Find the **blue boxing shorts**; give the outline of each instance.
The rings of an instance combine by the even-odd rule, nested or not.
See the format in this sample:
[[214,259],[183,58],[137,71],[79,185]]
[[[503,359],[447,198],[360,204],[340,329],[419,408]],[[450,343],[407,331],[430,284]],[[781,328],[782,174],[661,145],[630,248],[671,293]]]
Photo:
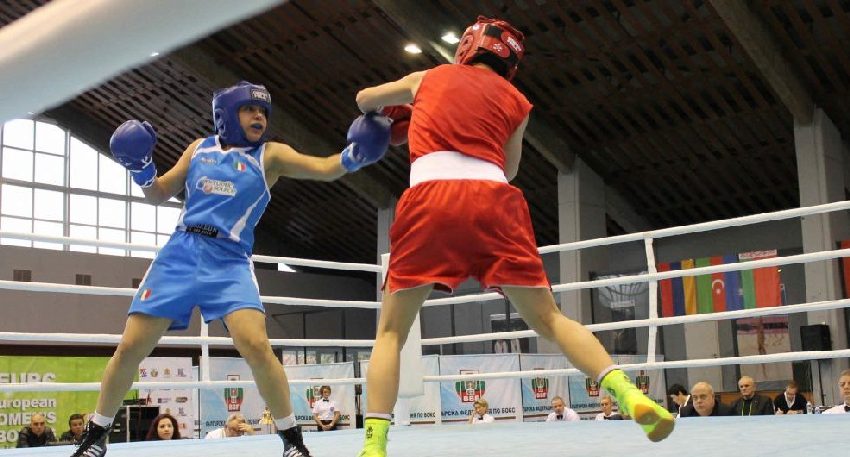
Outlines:
[[239,309],[255,309],[264,312],[252,263],[249,256],[239,244],[228,239],[208,237],[201,234],[175,231],[151,264],[131,304],[128,315],[136,313],[173,320],[169,330],[180,330],[188,327],[194,307],[198,306],[206,323],[221,318]]

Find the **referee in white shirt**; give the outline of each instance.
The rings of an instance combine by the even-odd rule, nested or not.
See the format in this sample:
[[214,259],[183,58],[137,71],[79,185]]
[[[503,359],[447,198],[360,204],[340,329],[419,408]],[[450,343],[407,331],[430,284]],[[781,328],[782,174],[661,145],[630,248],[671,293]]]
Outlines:
[[565,421],[580,421],[580,416],[575,411],[565,406],[565,403],[562,397],[557,396],[552,399],[551,403],[553,410],[547,417],[546,422]]
[[331,392],[331,386],[323,385],[320,389],[321,398],[315,402],[312,411],[314,419],[317,425],[317,431],[330,431],[335,430],[340,419],[340,411],[335,407],[335,403],[329,399]]
[[469,418],[468,423],[473,425],[491,423],[495,422],[495,418],[487,412],[489,408],[489,403],[483,398],[478,398],[473,404],[473,409]]

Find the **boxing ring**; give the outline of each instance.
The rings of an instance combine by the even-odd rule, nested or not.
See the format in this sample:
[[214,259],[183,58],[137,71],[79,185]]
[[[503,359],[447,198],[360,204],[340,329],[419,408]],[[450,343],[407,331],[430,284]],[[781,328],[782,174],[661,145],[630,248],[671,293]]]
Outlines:
[[[630,421],[582,421],[577,423],[503,422],[484,426],[452,425],[393,426],[388,447],[391,456],[458,456],[483,452],[492,457],[523,455],[544,456],[581,455],[679,455],[687,448],[690,455],[717,455],[723,452],[759,455],[791,456],[806,451],[840,456],[850,444],[846,431],[850,415],[804,415],[796,416],[724,417],[677,420],[675,433],[661,443],[649,443],[640,428]],[[690,225],[543,247],[541,253],[562,252],[643,240],[649,273],[599,280],[553,285],[554,293],[638,282],[648,282],[650,303],[657,303],[657,281],[679,277],[821,261],[850,256],[850,248],[658,273],[655,269],[654,239],[850,209],[849,201]],[[416,324],[402,352],[402,394],[415,395],[425,383],[502,378],[528,378],[578,375],[576,369],[567,369],[424,376],[418,375],[417,362],[423,346],[537,337],[534,331],[502,332],[422,339]],[[655,354],[655,337],[658,327],[677,324],[837,309],[850,306],[850,298],[775,307],[659,318],[656,306],[649,306],[649,319],[587,325],[593,332],[646,326],[649,330],[647,354]],[[258,452],[262,455],[273,455],[281,450],[280,440],[274,435],[241,438],[237,440],[181,440],[173,442],[117,443],[109,447],[111,456],[139,456],[155,452],[175,452],[189,455],[222,456],[242,452]],[[710,367],[850,357],[850,349],[827,351],[803,351],[751,356],[656,362],[651,355],[645,363],[621,365],[627,370]],[[198,337],[163,337],[162,344],[201,347],[199,382],[136,382],[132,388],[179,388],[220,389],[226,387],[251,387],[252,381],[212,381],[209,376],[209,346],[233,346],[229,338],[208,336],[208,327],[204,324]],[[306,433],[305,440],[314,456],[356,456],[362,443],[362,430],[355,429],[326,433]],[[121,335],[48,334],[0,332],[0,342],[117,344]],[[132,296],[136,289],[0,281],[0,289],[77,294]],[[255,255],[253,261],[343,270],[358,270],[382,274],[389,260],[385,255],[381,265],[341,263],[292,258]],[[156,251],[157,247],[0,231],[0,237],[71,244],[83,244],[126,249]],[[378,309],[378,301],[345,301],[263,296],[263,302],[289,305]],[[3,391],[97,391],[100,383],[28,383],[4,384]],[[369,340],[271,339],[272,346],[300,346],[367,347],[374,344]],[[427,307],[501,299],[499,294],[486,293],[428,300]],[[0,456],[23,455],[58,456],[70,455],[68,446],[0,451]],[[322,383],[332,385],[365,383],[363,378],[322,379]],[[396,410],[396,423],[410,422],[403,398]],[[315,379],[290,379],[292,385],[313,385]],[[794,440],[775,439],[793,429]]]
[[[0,31],[0,62],[5,63],[0,87],[16,87],[20,90],[0,92],[0,122],[48,107],[107,77],[149,58],[150,45],[127,48],[126,43],[144,43],[144,39],[156,39],[157,50],[165,50],[279,2],[271,0],[215,1],[216,7],[196,7],[200,2],[179,2],[182,14],[166,9],[155,11],[134,0],[113,0],[107,10],[99,0],[90,3],[91,8],[70,8],[71,1],[57,1]],[[803,415],[782,417],[728,417],[678,420],[672,436],[659,443],[650,443],[638,426],[630,421],[583,421],[575,423],[502,422],[485,426],[451,425],[417,426],[394,426],[389,439],[389,455],[397,457],[455,457],[478,454],[490,457],[525,456],[679,456],[750,455],[795,456],[805,452],[823,455],[846,455],[850,440],[847,433],[850,415]],[[657,315],[658,280],[828,260],[850,256],[850,248],[659,273],[656,269],[654,239],[850,209],[850,201],[545,247],[540,249],[541,255],[630,242],[644,242],[648,274],[554,285],[554,293],[640,282],[649,283],[649,319],[588,325],[593,332],[643,327],[648,328],[647,363],[624,365],[626,369],[654,370],[842,358],[850,357],[850,350],[795,352],[755,356],[655,362],[657,328],[687,323],[839,309],[850,306],[850,300],[826,301],[775,307],[661,318]],[[423,346],[537,337],[533,331],[504,332],[422,339],[416,324],[402,354],[402,393],[414,393],[425,383],[502,378],[530,378],[579,374],[573,369],[485,373],[470,375],[421,376],[415,367]],[[140,457],[158,453],[212,457],[246,454],[279,456],[283,448],[277,436],[263,435],[237,439],[118,443],[109,446],[109,457]],[[162,337],[161,344],[201,347],[199,382],[135,382],[133,389],[253,387],[252,381],[212,381],[209,372],[209,347],[232,347],[232,339],[208,336],[208,327],[204,324],[198,337]],[[356,456],[363,441],[363,430],[305,434],[305,441],[315,457]],[[0,332],[0,342],[19,343],[118,344],[121,335]],[[136,289],[26,282],[0,281],[0,289],[90,295],[133,296]],[[385,257],[381,265],[340,263],[255,255],[253,261],[335,269],[383,273],[387,261]],[[7,232],[0,232],[0,237],[155,252],[158,247]],[[263,303],[319,307],[379,309],[378,301],[345,301],[263,296]],[[74,391],[98,391],[100,383],[3,383],[3,392]],[[298,346],[369,347],[373,340],[272,339],[272,346]],[[68,456],[73,451],[67,446],[0,450],[0,456]],[[428,300],[424,306],[439,306],[501,299],[496,293]],[[165,24],[162,29],[150,28],[128,34],[111,26],[127,22]],[[189,21],[202,26],[187,29],[185,21],[175,22],[168,20],[202,13],[210,20]],[[322,379],[328,385],[365,383],[363,378]],[[84,45],[92,37],[121,36],[121,40],[98,40],[98,47]],[[98,59],[75,53],[75,49],[98,49]],[[406,422],[405,400],[395,412],[400,423]],[[292,386],[315,385],[313,379],[290,379]],[[53,84],[51,77],[62,73],[64,84]],[[27,34],[35,35],[31,40],[16,42],[15,38]],[[79,61],[100,62],[104,65],[78,66]],[[53,32],[61,33],[65,40],[50,40]],[[51,71],[44,71],[38,66],[51,61]],[[50,30],[48,34],[31,34],[35,30]]]

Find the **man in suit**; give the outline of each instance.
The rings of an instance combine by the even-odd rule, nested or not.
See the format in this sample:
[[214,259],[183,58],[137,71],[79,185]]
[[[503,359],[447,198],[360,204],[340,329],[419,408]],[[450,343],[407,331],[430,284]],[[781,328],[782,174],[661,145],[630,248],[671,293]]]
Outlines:
[[678,383],[670,386],[667,392],[671,399],[673,404],[668,409],[673,413],[680,414],[683,407],[687,405],[692,405],[693,403],[692,399],[685,387]]
[[713,388],[708,382],[698,382],[692,387],[690,396],[693,403],[686,405],[681,408],[679,417],[696,417],[719,416],[728,416],[730,412],[728,407],[715,399]]
[[806,399],[803,395],[798,395],[798,387],[795,381],[792,380],[787,383],[784,393],[777,395],[773,402],[775,410],[775,414],[779,415],[788,414],[806,414]]
[[739,390],[742,396],[731,405],[733,415],[743,416],[756,415],[774,415],[774,409],[772,401],[768,397],[757,394],[755,388],[755,381],[749,376],[742,376],[738,382]]

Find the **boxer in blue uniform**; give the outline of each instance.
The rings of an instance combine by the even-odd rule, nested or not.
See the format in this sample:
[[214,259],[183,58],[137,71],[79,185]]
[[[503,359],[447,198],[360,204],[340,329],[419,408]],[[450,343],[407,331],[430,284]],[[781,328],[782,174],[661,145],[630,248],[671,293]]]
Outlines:
[[255,227],[270,199],[270,189],[280,177],[331,181],[381,159],[390,141],[390,119],[372,112],[355,119],[348,131],[348,146],[340,153],[326,158],[301,154],[286,144],[266,141],[267,125],[272,108],[270,95],[264,86],[241,82],[235,86],[217,91],[212,102],[216,135],[194,141],[184,152],[173,168],[158,178],[152,156],[157,134],[149,123],[131,119],[118,127],[110,140],[110,148],[116,160],[129,170],[135,183],[142,187],[146,201],[156,204],[164,202],[185,188],[185,201],[175,232],[153,261],[132,302],[122,339],[105,371],[96,411],[73,457],[100,457],[106,455],[106,439],[114,417],[132,382],[140,362],[149,355],[162,335],[170,329],[186,329],[195,306],[199,307],[205,321],[223,319],[237,349],[250,366],[259,391],[272,413],[284,445],[283,457],[309,457],[290,404],[289,387],[282,365],[273,353],[267,337],[264,312],[251,260]]

